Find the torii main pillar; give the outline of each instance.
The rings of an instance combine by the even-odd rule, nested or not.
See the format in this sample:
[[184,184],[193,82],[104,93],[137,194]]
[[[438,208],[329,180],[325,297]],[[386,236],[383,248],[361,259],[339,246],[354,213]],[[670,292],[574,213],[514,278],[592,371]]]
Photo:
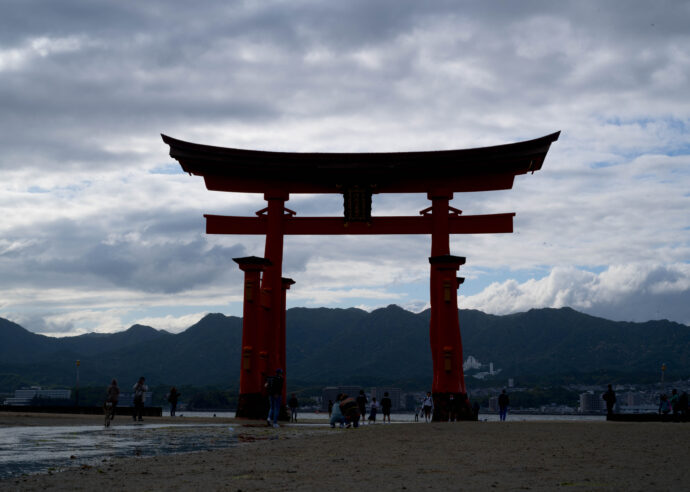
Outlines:
[[430,303],[431,307],[430,326],[430,342],[432,355],[433,371],[432,396],[434,401],[433,421],[447,421],[456,408],[451,408],[451,400],[456,407],[459,402],[465,402],[466,392],[464,379],[462,345],[458,315],[457,292],[459,282],[456,276],[459,266],[465,263],[465,258],[450,255],[450,230],[449,223],[451,211],[456,214],[460,212],[450,207],[449,203],[454,194],[446,190],[436,190],[427,194],[432,203],[431,212],[433,222],[430,264]]

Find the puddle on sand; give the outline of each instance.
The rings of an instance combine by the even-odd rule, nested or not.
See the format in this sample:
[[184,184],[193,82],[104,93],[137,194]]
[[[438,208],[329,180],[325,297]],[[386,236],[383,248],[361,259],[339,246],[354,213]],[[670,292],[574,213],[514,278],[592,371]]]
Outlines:
[[7,478],[18,475],[50,471],[76,465],[87,465],[96,463],[108,458],[124,456],[148,456],[223,448],[235,445],[242,440],[235,432],[233,428],[226,425],[187,425],[133,424],[105,428],[100,426],[50,427],[12,427],[0,428],[0,478]]

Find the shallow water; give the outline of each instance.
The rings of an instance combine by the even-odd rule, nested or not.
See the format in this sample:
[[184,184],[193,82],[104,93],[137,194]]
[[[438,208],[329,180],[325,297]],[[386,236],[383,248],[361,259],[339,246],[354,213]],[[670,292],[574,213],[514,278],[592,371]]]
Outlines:
[[126,456],[148,456],[223,448],[235,445],[241,441],[241,436],[236,433],[233,428],[223,424],[199,425],[151,424],[131,424],[108,427],[96,426],[53,427],[9,427],[0,429],[0,478],[6,478],[23,474],[52,471],[75,465],[92,465],[110,458]]

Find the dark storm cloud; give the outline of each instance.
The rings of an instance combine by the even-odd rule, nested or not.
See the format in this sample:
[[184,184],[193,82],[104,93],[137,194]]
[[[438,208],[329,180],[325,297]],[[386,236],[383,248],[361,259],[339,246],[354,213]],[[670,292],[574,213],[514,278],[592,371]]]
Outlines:
[[210,245],[199,233],[199,221],[161,214],[161,222],[169,226],[170,239],[161,240],[159,235],[152,235],[144,228],[139,235],[133,230],[114,239],[106,239],[112,231],[103,230],[96,221],[89,219],[79,221],[61,220],[34,226],[31,231],[18,229],[5,236],[8,241],[31,238],[24,246],[0,255],[0,263],[4,282],[20,287],[41,283],[45,287],[59,287],[72,284],[122,287],[135,291],[158,293],[176,293],[196,287],[211,285],[228,271],[235,272],[236,265],[231,258],[245,256],[244,246],[237,244],[232,246]]

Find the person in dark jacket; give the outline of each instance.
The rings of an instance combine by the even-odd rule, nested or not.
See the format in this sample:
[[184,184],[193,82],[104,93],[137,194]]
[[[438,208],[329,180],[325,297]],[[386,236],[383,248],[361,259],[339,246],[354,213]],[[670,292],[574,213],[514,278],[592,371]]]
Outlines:
[[498,400],[499,409],[500,421],[506,421],[507,410],[509,405],[509,398],[507,394],[505,389],[503,389],[501,394],[499,395]]
[[178,400],[181,395],[174,385],[170,390],[167,396],[167,399],[170,404],[170,416],[173,417],[175,416]]
[[[358,406],[359,412],[362,417],[366,415],[366,406],[368,402],[365,394],[364,390],[360,390],[359,394],[356,400]],[[362,423],[364,424],[364,419],[362,419]]]
[[616,402],[616,396],[611,384],[609,384],[607,390],[602,397],[606,404],[607,412],[607,416],[611,416],[613,414],[614,406]]

